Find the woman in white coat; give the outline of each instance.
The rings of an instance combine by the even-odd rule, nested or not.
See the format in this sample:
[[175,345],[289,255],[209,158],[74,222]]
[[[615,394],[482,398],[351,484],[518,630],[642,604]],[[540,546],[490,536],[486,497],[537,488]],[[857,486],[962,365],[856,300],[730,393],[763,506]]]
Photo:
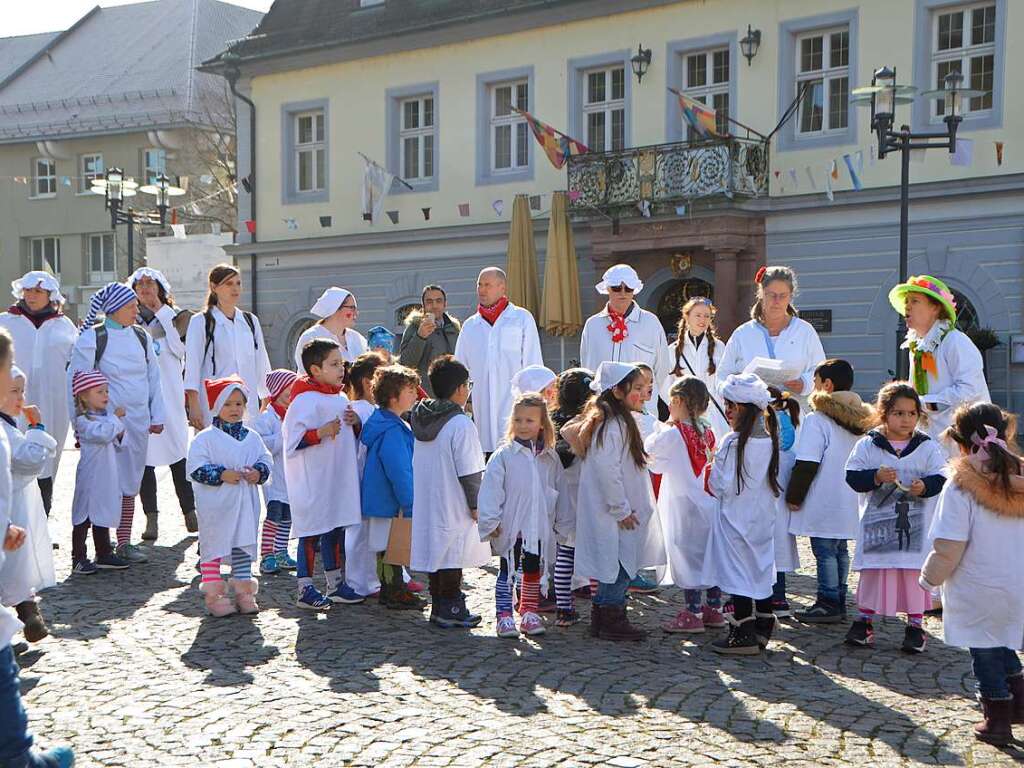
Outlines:
[[[968,336],[956,328],[956,308],[953,294],[941,280],[927,275],[910,277],[907,282],[893,288],[889,295],[890,302],[895,310],[906,317],[908,330],[904,348],[908,349],[910,357],[910,381],[919,395],[928,419],[923,429],[932,439],[940,440],[958,406],[975,402],[992,402],[985,378],[982,355]],[[944,446],[951,457],[959,453],[954,445],[946,441]]]
[[204,310],[192,316],[187,329],[184,384],[189,422],[197,431],[212,423],[205,397],[200,397],[204,380],[226,377],[237,373],[253,396],[247,402],[246,424],[258,417],[263,400],[267,397],[266,376],[271,370],[262,329],[258,317],[240,308],[238,304],[241,297],[242,285],[239,271],[231,265],[221,264],[211,268],[209,275],[209,292]]
[[353,328],[359,317],[357,301],[354,295],[346,289],[338,287],[330,287],[324,291],[309,311],[321,319],[302,333],[297,341],[294,353],[294,358],[296,369],[300,376],[305,374],[301,360],[303,347],[310,341],[317,338],[325,338],[338,343],[343,360],[350,363],[369,350],[367,339]]
[[655,516],[653,489],[647,469],[647,459],[640,433],[632,413],[643,409],[646,399],[646,380],[640,368],[624,363],[602,362],[591,388],[597,395],[580,417],[563,426],[561,433],[581,458],[580,481],[577,508],[575,555],[575,574],[600,582],[592,601],[591,635],[610,640],[640,640],[646,633],[632,626],[626,616],[626,596],[629,583],[640,567],[647,530]]
[[672,367],[670,374],[665,380],[660,393],[662,399],[667,405],[671,400],[670,393],[673,385],[683,377],[689,375],[698,377],[708,389],[710,404],[705,416],[709,422],[718,445],[730,430],[719,390],[718,370],[724,354],[725,344],[717,335],[714,320],[717,309],[708,297],[693,297],[684,304],[681,312],[676,341],[669,345],[669,357]]
[[26,400],[39,408],[41,419],[58,445],[56,452],[47,459],[38,479],[46,515],[50,513],[53,485],[70,422],[64,379],[72,348],[78,337],[78,329],[61,311],[66,298],[61,294],[58,279],[45,271],[31,271],[12,283],[12,294],[17,302],[0,316],[0,327],[9,331],[15,343],[15,362],[28,378]]
[[750,313],[752,319],[738,327],[732,334],[726,346],[718,371],[719,379],[723,381],[729,375],[742,373],[755,358],[766,358],[780,362],[784,368],[796,371],[794,378],[781,381],[770,376],[770,371],[763,369],[753,371],[767,383],[798,396],[802,411],[807,409],[806,399],[812,391],[814,368],[826,358],[816,330],[809,323],[800,319],[792,301],[797,292],[797,280],[794,271],[784,266],[761,267],[755,277],[757,296]]
[[147,524],[141,539],[151,541],[156,540],[158,533],[158,519],[156,467],[169,466],[175,490],[188,532],[195,533],[198,529],[193,491],[185,470],[189,436],[183,382],[185,347],[183,336],[187,329],[190,313],[175,306],[169,282],[160,271],[144,266],[134,272],[127,282],[135,291],[140,303],[140,323],[152,336],[160,372],[165,411],[165,430],[149,437],[146,464],[140,494]]

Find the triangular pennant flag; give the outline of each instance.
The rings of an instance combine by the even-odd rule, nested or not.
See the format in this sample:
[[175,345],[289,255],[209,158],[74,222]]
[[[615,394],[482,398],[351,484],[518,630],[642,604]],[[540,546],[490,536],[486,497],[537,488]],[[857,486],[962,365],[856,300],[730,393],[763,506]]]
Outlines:
[[289,231],[298,231],[299,227],[297,220],[294,218],[289,217],[281,220],[286,224],[286,226]]
[[182,240],[186,239],[185,225],[181,224],[171,224],[171,228],[174,239]]
[[854,155],[855,165],[858,175],[862,175],[864,166],[864,155],[862,150],[858,150]]
[[644,218],[651,218],[651,211],[650,202],[647,200],[641,200],[637,205],[638,209],[640,210],[641,214]]
[[748,188],[752,190],[755,198],[759,197],[759,191],[757,183],[753,175],[747,175],[746,180]]
[[817,189],[816,181],[811,167],[809,164],[805,169],[811,188],[816,191]]
[[386,211],[386,214],[391,221],[392,224],[398,224],[399,220],[399,211],[395,210]]
[[869,166],[874,168],[876,161],[878,149],[877,144],[871,144],[869,149],[868,158]]
[[246,220],[245,223],[247,231],[250,235],[255,234],[256,230],[256,220]]
[[203,216],[202,211],[196,203],[191,203],[191,211],[193,215],[198,216]]
[[579,200],[582,194],[580,190],[568,190],[568,198],[571,202],[575,202]]
[[994,141],[995,146],[997,166],[1001,166],[1003,162],[1004,151],[1004,147],[1005,143],[1002,141]]
[[503,215],[504,205],[504,201],[501,199],[497,199],[492,202],[492,207],[497,215],[500,217]]
[[675,208],[676,215],[681,217],[686,215],[686,205],[677,205]]
[[832,183],[833,179],[833,175],[836,171],[836,165],[833,159],[826,168],[825,183],[825,193],[827,198],[830,202],[834,201],[834,196]]
[[363,214],[362,212],[362,219],[363,221],[372,222],[372,213],[368,212],[364,212]]
[[429,221],[430,217],[431,207],[423,207],[421,210],[425,221]]
[[792,183],[794,188],[799,188],[797,172],[795,168],[791,168],[787,170]]
[[[529,206],[531,210],[541,211],[541,195],[531,195],[529,198]],[[577,190],[577,195],[579,194]]]
[[862,184],[856,170],[854,161],[850,154],[843,154],[843,159],[847,167],[851,180],[853,186],[855,190],[860,191],[862,188]]
[[202,174],[200,177],[200,183],[204,185],[210,185],[213,181],[213,176],[210,174]]
[[839,180],[839,171],[837,163],[835,159],[832,159],[829,166],[830,170],[829,172],[832,180]]
[[470,217],[470,203],[458,203],[458,210],[460,217]]
[[62,182],[63,186],[70,187],[72,186],[72,182],[70,177],[66,176],[62,176]]
[[973,139],[958,138],[956,141],[956,151],[949,156],[950,165],[968,167],[973,164]]
[[910,158],[912,162],[920,164],[924,163],[926,159],[926,150],[922,148],[920,149],[915,149],[911,150],[910,154]]

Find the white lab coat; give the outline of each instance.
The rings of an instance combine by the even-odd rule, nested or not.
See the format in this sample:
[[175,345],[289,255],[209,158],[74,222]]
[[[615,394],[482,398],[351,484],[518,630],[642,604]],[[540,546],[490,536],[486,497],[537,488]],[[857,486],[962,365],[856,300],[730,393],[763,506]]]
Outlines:
[[259,415],[260,401],[269,395],[264,379],[271,369],[259,317],[252,315],[256,339],[240,309],[236,309],[234,319],[228,319],[217,306],[210,309],[215,322],[211,347],[206,351],[205,317],[203,312],[196,313],[190,320],[186,336],[186,343],[184,389],[198,392],[204,424],[209,425],[212,421],[203,381],[207,379],[221,378],[236,374],[242,378],[250,392],[257,394],[247,400],[247,424]]
[[696,475],[682,434],[676,426],[666,425],[645,440],[645,447],[650,457],[650,471],[663,475],[656,507],[664,534],[668,566],[664,581],[685,589],[707,588],[715,585],[703,583],[703,563],[716,502],[704,489],[704,472]]
[[476,427],[466,414],[456,414],[444,424],[433,441],[415,441],[413,460],[414,494],[412,522],[411,570],[432,573],[442,569],[481,567],[491,560],[490,545],[481,542],[476,521],[472,519],[464,490],[458,478],[476,474],[484,470],[483,454]]
[[[260,511],[259,493],[255,485],[241,479],[237,484],[224,483],[214,486],[192,481],[199,527],[199,546],[203,561],[230,557],[233,548],[240,548],[256,559]],[[273,458],[256,431],[249,429],[243,439],[239,441],[218,427],[211,426],[198,433],[189,448],[186,471],[190,478],[194,471],[208,464],[220,465],[229,470],[240,471],[260,463],[272,470]]]
[[35,592],[56,584],[51,541],[41,495],[36,479],[56,451],[57,442],[43,430],[33,429],[26,434],[5,420],[0,421],[9,443],[11,455],[12,495],[10,511],[10,522],[26,530],[26,541],[19,549],[9,553],[0,573],[0,600],[6,605],[14,605],[32,598]]
[[[39,476],[47,479],[56,475],[62,448],[66,439],[70,421],[64,378],[73,347],[78,338],[78,330],[68,318],[61,315],[46,321],[37,329],[26,317],[3,312],[0,316],[0,327],[8,329],[14,341],[15,364],[26,374],[27,380],[25,396],[26,403],[38,406],[43,423],[47,431],[57,442],[59,449],[48,459]],[[23,418],[18,423],[23,429],[28,425]]]
[[153,345],[157,355],[165,413],[164,430],[160,435],[149,435],[146,466],[167,466],[185,458],[188,450],[189,429],[185,408],[183,373],[184,369],[185,345],[173,323],[176,316],[176,309],[164,304],[152,321],[144,326],[153,338]]
[[[932,439],[939,440],[942,434],[951,424],[953,415],[959,405],[977,402],[992,402],[984,374],[983,358],[979,350],[967,335],[954,328],[940,342],[934,352],[938,373],[938,378],[928,372],[928,393],[920,396],[929,421],[921,427]],[[954,443],[944,445],[949,457],[959,456],[959,450]],[[910,357],[910,383],[914,381],[915,362],[912,353]],[[936,411],[931,410],[928,404],[934,404]]]
[[[0,531],[6,532],[10,522],[10,510],[12,495],[12,483],[10,469],[10,452],[6,434],[0,429]],[[9,645],[13,636],[23,625],[17,618],[14,612],[0,604],[0,648],[4,648]],[[0,547],[0,573],[2,573],[4,565],[9,554]]]
[[306,374],[301,358],[301,354],[305,344],[314,339],[321,338],[330,340],[339,344],[341,355],[344,360],[351,363],[362,354],[368,351],[368,344],[366,338],[351,328],[345,330],[345,344],[341,345],[341,339],[320,323],[316,323],[302,333],[297,341],[294,353],[294,360],[297,372],[301,375]]
[[74,421],[74,429],[81,446],[72,505],[72,524],[77,525],[88,520],[96,527],[116,528],[120,520],[122,496],[117,453],[121,452],[121,436],[125,431],[125,424],[111,411],[107,414],[93,414],[77,416]]
[[[605,426],[602,440],[594,439],[581,463],[576,528],[575,575],[605,583],[614,583],[618,578],[620,562],[632,580],[640,567],[664,565],[664,546],[660,564],[647,547],[649,527],[655,519],[653,489],[647,467],[637,467],[630,453],[624,426],[616,419]],[[634,512],[641,525],[631,530],[620,529],[617,523],[627,517]]]
[[271,404],[252,423],[251,427],[260,437],[273,460],[270,479],[262,485],[263,495],[266,503],[273,501],[289,504],[284,468],[283,447],[283,421]]
[[360,488],[357,460],[358,442],[351,427],[342,422],[340,431],[336,437],[299,450],[298,446],[306,431],[318,429],[333,419],[343,417],[350,400],[343,394],[331,395],[314,391],[301,391],[290,403],[284,422],[284,464],[292,517],[291,539],[325,534],[337,528],[357,525],[361,522]]
[[663,383],[660,394],[663,401],[667,404],[671,401],[670,390],[678,380],[687,375],[696,375],[706,386],[712,399],[704,416],[710,424],[718,445],[731,429],[724,415],[724,401],[721,395],[718,374],[726,345],[722,340],[716,339],[713,357],[716,368],[716,374],[708,374],[708,348],[707,333],[702,337],[699,346],[695,348],[688,334],[684,334],[682,358],[679,362],[680,374],[673,374],[679,340],[668,346],[669,372]]
[[782,491],[777,499],[774,534],[775,572],[793,572],[799,569],[800,565],[799,553],[795,536],[790,531],[792,514],[785,500],[785,491],[788,486],[796,460],[796,452],[792,449],[780,452],[779,470],[777,480]]
[[[125,431],[121,450],[117,453],[118,473],[122,496],[134,497],[138,494],[146,462],[150,425],[164,425],[165,417],[160,369],[152,338],[145,332],[146,352],[141,346],[134,327],[107,328],[107,344],[98,368],[109,380],[109,412],[120,406],[127,410],[123,420]],[[70,407],[74,408],[71,393],[72,380],[75,372],[93,370],[96,345],[95,329],[89,327],[83,331],[75,345],[67,374],[67,391]]]
[[859,527],[859,496],[846,482],[847,463],[860,438],[839,425],[829,415],[813,410],[802,420],[794,448],[796,461],[819,462],[819,469],[809,488],[800,510],[790,515],[788,529],[791,534],[810,537],[851,540],[856,538]]
[[649,411],[656,413],[658,396],[672,368],[665,331],[658,317],[652,313],[642,309],[634,303],[626,318],[628,334],[625,340],[620,343],[613,343],[607,327],[609,322],[607,305],[585,322],[581,337],[580,356],[581,366],[595,372],[602,361],[611,361],[629,363],[643,363],[651,367],[654,373],[654,387],[652,396],[646,405]]
[[[360,522],[346,529],[345,542],[345,579],[347,584],[360,595],[370,595],[380,589],[376,558],[377,552],[386,550],[387,544],[385,529],[390,533],[390,519],[380,518],[363,518],[360,513]],[[363,426],[378,407],[367,400],[356,400],[349,403],[359,417]],[[358,475],[361,487],[367,452],[367,448],[362,442],[357,440],[357,459]],[[374,520],[381,520],[383,524],[375,526]],[[378,536],[371,536],[374,532]]]
[[717,500],[705,556],[702,583],[718,586],[729,594],[761,599],[771,596],[775,580],[774,533],[777,499],[768,484],[767,473],[773,448],[771,439],[767,437],[748,439],[744,454],[743,490],[737,495],[736,483],[737,451],[738,435],[733,432],[728,435],[720,446],[711,470],[709,485]]
[[756,357],[766,357],[794,363],[803,371],[798,378],[803,382],[803,389],[799,397],[802,412],[807,410],[807,398],[813,389],[813,376],[816,366],[825,360],[825,354],[818,334],[810,324],[798,318],[791,318],[789,325],[774,339],[774,356],[765,339],[766,328],[752,319],[735,329],[726,345],[717,375],[722,382],[728,375],[742,373],[747,365]]
[[500,526],[500,535],[491,541],[492,552],[510,561],[517,538],[522,537],[523,550],[541,557],[543,573],[546,565],[554,562],[552,546],[553,542],[554,515],[562,471],[561,463],[553,448],[544,449],[540,454],[535,454],[533,449],[514,441],[504,443],[490,456],[481,486],[478,503],[480,538],[485,541]]
[[514,399],[511,390],[511,376],[529,365],[543,365],[543,361],[536,321],[529,311],[510,303],[492,326],[477,313],[465,321],[457,341],[454,355],[468,368],[474,385],[472,400],[473,419],[479,432],[479,439],[484,452],[490,453],[496,450],[504,435]]

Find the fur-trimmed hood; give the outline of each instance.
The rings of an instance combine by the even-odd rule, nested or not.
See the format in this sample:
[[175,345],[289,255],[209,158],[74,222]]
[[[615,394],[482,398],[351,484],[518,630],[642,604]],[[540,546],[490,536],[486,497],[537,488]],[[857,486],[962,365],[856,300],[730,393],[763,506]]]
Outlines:
[[874,413],[872,409],[864,404],[856,393],[851,391],[845,391],[829,393],[820,391],[816,391],[811,394],[808,401],[811,408],[827,416],[847,431],[857,436],[863,436],[871,428]]
[[974,498],[977,502],[1001,517],[1024,518],[1024,476],[1014,476],[1010,478],[1011,487],[1009,495],[1005,495],[992,475],[981,471],[964,456],[951,461],[949,465],[952,482]]
[[[424,315],[424,311],[421,309],[410,311],[405,320],[405,326],[418,326]],[[455,318],[446,312],[444,313],[445,324],[450,324],[454,326],[456,330],[461,331],[461,323]]]

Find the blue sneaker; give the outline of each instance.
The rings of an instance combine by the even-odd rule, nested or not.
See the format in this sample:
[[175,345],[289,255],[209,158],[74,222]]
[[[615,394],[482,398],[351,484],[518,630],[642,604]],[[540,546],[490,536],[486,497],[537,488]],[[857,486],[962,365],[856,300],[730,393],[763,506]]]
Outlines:
[[53,748],[40,752],[36,752],[32,757],[33,763],[55,768],[71,768],[75,763],[75,759],[74,754],[71,748],[62,746]]
[[358,604],[365,601],[365,597],[356,593],[346,582],[340,582],[335,590],[328,593],[326,597],[333,603],[352,604]]
[[281,569],[280,564],[275,554],[268,554],[263,557],[260,562],[259,569],[261,575],[274,575],[280,573]]
[[331,602],[311,584],[306,584],[297,600],[296,605],[301,608],[318,611],[325,611],[330,608]]
[[282,552],[278,552],[274,553],[278,565],[282,570],[291,571],[295,571],[297,568],[297,563],[295,559],[291,557],[286,551]]
[[648,579],[639,571],[636,576],[630,582],[628,589],[629,592],[645,594],[654,593],[660,590],[658,586],[655,582]]

